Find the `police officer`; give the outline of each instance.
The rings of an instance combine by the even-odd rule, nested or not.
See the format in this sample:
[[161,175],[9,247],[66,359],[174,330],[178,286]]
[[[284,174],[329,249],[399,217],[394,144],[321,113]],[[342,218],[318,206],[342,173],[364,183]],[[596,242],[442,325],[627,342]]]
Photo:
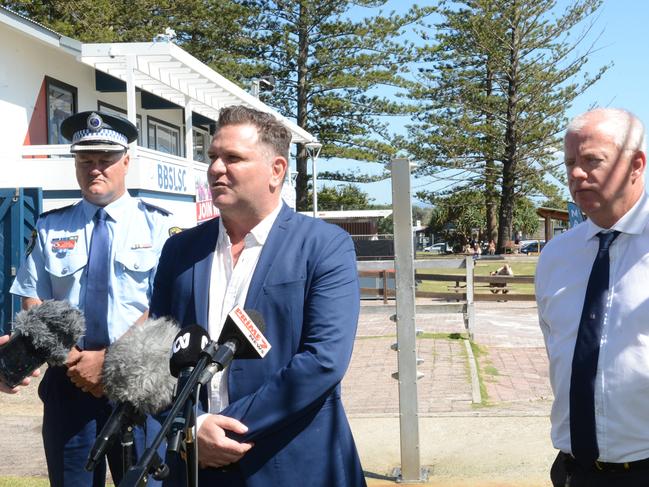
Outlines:
[[[126,190],[125,179],[129,166],[128,144],[137,139],[137,128],[126,119],[99,112],[82,112],[67,118],[61,125],[61,133],[72,142],[71,151],[74,155],[77,180],[84,198],[76,204],[44,213],[39,218],[28,254],[11,288],[13,294],[21,296],[24,310],[47,299],[66,300],[83,311],[86,317],[86,335],[69,354],[66,366],[48,368],[39,387],[39,394],[44,404],[43,437],[50,482],[53,487],[100,487],[105,484],[106,466],[104,462],[93,472],[86,472],[84,466],[97,434],[111,413],[112,406],[103,395],[101,372],[106,347],[122,335],[131,325],[146,319],[158,257],[171,228],[170,216],[167,211],[131,197]],[[107,456],[115,484],[121,480],[121,446],[117,443]],[[140,431],[136,436],[136,450],[143,451],[143,436]],[[147,423],[149,436],[157,424],[149,417]]]

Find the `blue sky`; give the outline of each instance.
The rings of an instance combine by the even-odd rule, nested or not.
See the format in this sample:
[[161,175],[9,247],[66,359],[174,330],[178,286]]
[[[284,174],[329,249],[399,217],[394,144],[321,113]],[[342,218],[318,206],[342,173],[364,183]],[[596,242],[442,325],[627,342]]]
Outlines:
[[[567,109],[568,118],[587,110],[592,105],[625,108],[635,113],[645,124],[649,124],[649,62],[646,55],[647,40],[646,35],[649,18],[649,1],[641,0],[604,0],[591,34],[601,35],[597,41],[597,51],[591,54],[585,72],[595,73],[600,66],[613,62],[614,64],[600,81],[574,101],[572,106]],[[358,185],[378,204],[391,203],[391,189],[389,180],[382,182]],[[320,160],[318,164],[319,170],[342,170],[350,167],[349,162]],[[383,7],[383,11],[402,11],[414,2],[391,0]],[[426,189],[436,189],[422,180],[413,180],[413,194],[417,188]],[[376,172],[379,168],[371,165],[355,164],[365,170]],[[559,7],[567,4],[569,0],[559,0]],[[370,12],[367,8],[358,12]],[[324,183],[319,182],[319,188]],[[418,2],[422,5],[426,2]]]

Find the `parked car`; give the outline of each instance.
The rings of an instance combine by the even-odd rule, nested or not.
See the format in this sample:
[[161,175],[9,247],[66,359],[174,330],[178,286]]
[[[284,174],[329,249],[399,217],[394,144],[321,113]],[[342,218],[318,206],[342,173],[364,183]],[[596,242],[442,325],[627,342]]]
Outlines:
[[440,242],[432,245],[428,246],[423,249],[424,252],[428,252],[436,254],[448,254],[453,252],[449,245],[445,242]]
[[535,241],[526,243],[521,246],[520,252],[525,254],[534,253],[539,253],[543,248],[545,244],[545,241],[541,240],[542,241]]

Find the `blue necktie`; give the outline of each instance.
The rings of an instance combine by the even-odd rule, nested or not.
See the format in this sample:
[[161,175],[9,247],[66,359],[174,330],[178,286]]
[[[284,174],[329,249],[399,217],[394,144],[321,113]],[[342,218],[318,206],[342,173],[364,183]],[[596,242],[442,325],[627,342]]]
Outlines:
[[582,465],[592,465],[599,457],[599,449],[597,444],[594,402],[594,390],[603,322],[608,295],[609,281],[609,246],[621,232],[615,231],[597,234],[599,240],[599,249],[592,268],[588,283],[573,356],[570,392],[570,425],[572,454]]
[[107,214],[103,208],[99,208],[96,213],[96,222],[92,234],[89,252],[86,281],[86,293],[84,311],[86,322],[86,332],[84,348],[88,350],[98,350],[108,346],[110,342],[108,334],[107,318],[108,306],[110,258],[110,243],[106,220]]

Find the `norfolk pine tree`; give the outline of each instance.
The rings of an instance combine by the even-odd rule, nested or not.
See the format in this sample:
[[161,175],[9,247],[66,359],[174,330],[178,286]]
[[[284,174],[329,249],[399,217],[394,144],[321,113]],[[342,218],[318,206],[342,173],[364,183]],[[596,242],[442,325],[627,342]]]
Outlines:
[[[432,9],[413,7],[405,15],[381,14],[358,21],[349,18],[349,11],[354,6],[380,6],[387,2],[379,0],[302,0],[296,1],[276,0],[265,2],[262,23],[265,27],[257,36],[260,45],[265,47],[264,59],[269,65],[269,70],[277,79],[276,90],[263,99],[287,116],[294,118],[299,126],[316,135],[323,146],[320,157],[333,157],[363,161],[387,162],[394,153],[387,124],[380,117],[405,113],[405,105],[377,94],[375,90],[379,86],[405,87],[404,73],[414,53],[413,46],[400,37],[406,28],[420,21]],[[296,202],[298,210],[306,210],[308,206],[307,150],[299,143],[297,150]],[[369,180],[357,174],[328,173],[321,173],[322,178],[361,182]]]
[[424,150],[412,150],[414,156],[423,162],[422,171],[434,174],[445,168],[455,168],[452,184],[483,189],[487,206],[494,205],[495,190],[498,194],[498,251],[503,251],[505,244],[512,236],[513,212],[517,197],[553,193],[544,177],[547,173],[561,179],[561,169],[554,154],[560,146],[559,134],[566,124],[565,111],[576,97],[598,80],[608,67],[603,67],[593,76],[584,75],[583,80],[575,81],[593,48],[587,45],[583,53],[578,52],[592,26],[591,18],[601,4],[601,0],[576,0],[557,15],[554,0],[474,0],[461,2],[443,2],[440,10],[444,19],[434,45],[428,48],[429,67],[422,77],[422,88],[413,91],[413,98],[428,101],[424,113],[416,119],[410,133],[414,140],[410,147],[422,146]]

